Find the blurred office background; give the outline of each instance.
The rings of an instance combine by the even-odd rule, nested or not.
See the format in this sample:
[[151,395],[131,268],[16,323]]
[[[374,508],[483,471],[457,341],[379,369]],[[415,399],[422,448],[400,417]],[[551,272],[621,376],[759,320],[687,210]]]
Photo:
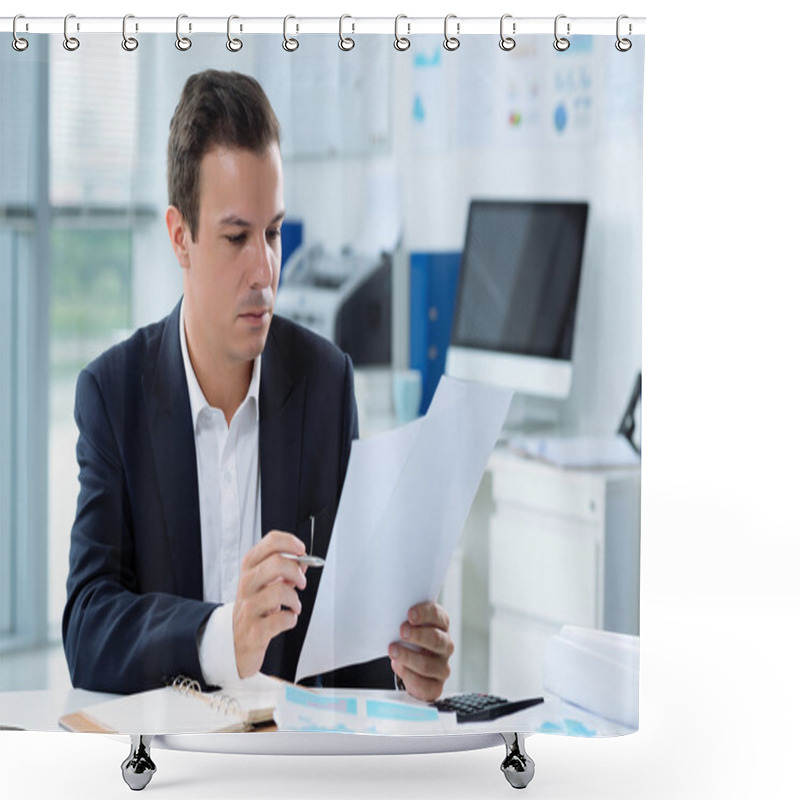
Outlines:
[[[4,47],[0,59],[0,262],[1,526],[0,678],[2,690],[69,685],[60,643],[70,533],[78,490],[73,409],[75,380],[82,366],[133,329],[168,314],[181,295],[181,275],[166,235],[166,141],[171,114],[187,75],[210,66],[252,73],[263,84],[281,121],[287,212],[283,255],[313,262],[333,287],[355,272],[388,263],[388,283],[378,283],[377,296],[389,301],[372,321],[389,344],[356,360],[358,399],[364,436],[392,423],[392,375],[421,358],[443,364],[448,332],[419,331],[446,311],[414,308],[413,265],[460,259],[472,199],[587,202],[589,210],[572,356],[572,386],[559,411],[559,432],[605,435],[615,432],[641,364],[641,113],[644,43],[621,55],[608,37],[574,37],[569,52],[556,53],[550,37],[526,37],[508,54],[498,49],[496,37],[464,37],[458,53],[444,51],[440,37],[415,37],[410,52],[396,52],[389,37],[361,36],[351,53],[340,53],[336,37],[306,36],[296,54],[282,51],[279,37],[260,37],[233,54],[217,36],[196,36],[191,51],[177,52],[172,36],[149,36],[135,54],[121,50],[118,36],[95,36],[74,53],[63,50],[60,37],[34,37],[24,56]],[[487,521],[478,513],[458,554],[459,576],[449,590],[455,598],[462,646],[457,688],[491,688],[489,645],[491,630]],[[336,332],[332,313],[297,308],[292,313]],[[586,569],[602,567],[595,555]]]

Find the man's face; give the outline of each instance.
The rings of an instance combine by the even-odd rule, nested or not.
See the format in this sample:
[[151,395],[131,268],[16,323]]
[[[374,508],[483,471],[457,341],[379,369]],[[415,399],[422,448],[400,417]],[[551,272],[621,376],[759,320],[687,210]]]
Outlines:
[[184,236],[185,258],[180,260],[184,270],[184,290],[186,301],[187,329],[192,332],[191,350],[202,349],[204,357],[221,366],[250,361],[260,355],[264,347],[273,313],[280,272],[281,254],[280,228],[284,213],[283,176],[280,152],[276,143],[263,154],[236,148],[217,147],[206,153],[201,162],[199,193],[199,218],[194,242],[186,229]]

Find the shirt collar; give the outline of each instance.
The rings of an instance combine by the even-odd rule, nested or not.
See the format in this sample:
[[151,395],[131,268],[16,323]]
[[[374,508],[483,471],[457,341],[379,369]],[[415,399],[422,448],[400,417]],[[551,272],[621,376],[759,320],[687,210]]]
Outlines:
[[[179,317],[179,326],[181,353],[188,387],[193,426],[197,431],[198,418],[203,410],[211,408],[196,377],[189,355],[185,332],[184,302],[182,298]],[[250,384],[242,406],[252,398],[255,410],[255,420],[259,421],[259,397],[261,366],[261,357],[254,358]]]

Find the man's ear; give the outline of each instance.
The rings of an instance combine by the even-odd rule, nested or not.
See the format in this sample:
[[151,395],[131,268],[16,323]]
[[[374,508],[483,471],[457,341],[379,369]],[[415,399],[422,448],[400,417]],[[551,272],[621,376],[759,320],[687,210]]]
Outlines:
[[190,267],[188,244],[191,238],[191,234],[188,224],[179,210],[171,204],[166,211],[165,219],[170,240],[177,260],[182,268],[187,269]]

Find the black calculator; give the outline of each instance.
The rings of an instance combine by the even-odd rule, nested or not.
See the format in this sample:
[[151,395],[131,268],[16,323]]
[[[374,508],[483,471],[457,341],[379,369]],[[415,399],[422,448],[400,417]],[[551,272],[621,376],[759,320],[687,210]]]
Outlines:
[[492,720],[539,704],[543,702],[543,698],[539,697],[513,701],[490,694],[478,693],[466,693],[435,701],[434,706],[441,712],[456,712],[457,723],[484,721]]

